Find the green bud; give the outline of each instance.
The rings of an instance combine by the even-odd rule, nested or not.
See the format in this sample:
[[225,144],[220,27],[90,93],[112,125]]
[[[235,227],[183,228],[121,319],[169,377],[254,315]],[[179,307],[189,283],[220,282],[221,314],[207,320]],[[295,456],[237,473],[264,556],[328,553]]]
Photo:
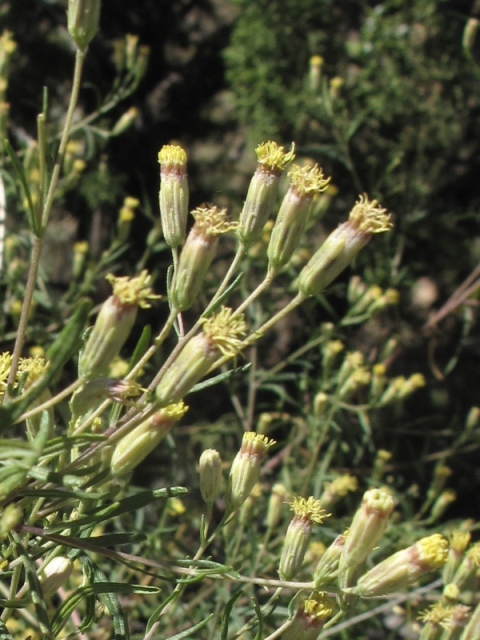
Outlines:
[[68,31],[80,50],[84,51],[96,34],[99,28],[99,24],[101,0],[69,0],[67,13],[68,23]]
[[213,449],[206,449],[201,455],[199,463],[200,487],[202,498],[207,505],[213,505],[220,496],[222,488],[222,462],[219,453]]
[[151,278],[145,270],[137,278],[106,276],[113,286],[113,295],[105,301],[98,315],[94,326],[79,359],[79,376],[86,378],[100,377],[106,374],[113,359],[117,356],[128,337],[134,324],[139,306],[146,309],[150,306],[149,301],[159,296],[153,295],[149,286]]
[[176,422],[180,420],[186,412],[188,408],[181,402],[162,409],[139,425],[118,442],[114,450],[111,461],[111,470],[113,475],[124,475],[131,472],[135,468],[152,452],[165,437]]
[[175,248],[182,244],[185,238],[188,213],[189,191],[187,172],[187,157],[185,151],[178,145],[164,145],[157,156],[161,167],[160,174],[161,178],[159,196],[159,203],[162,227],[165,240],[169,247]]
[[379,597],[409,587],[426,574],[434,570],[440,569],[448,559],[448,541],[438,533],[420,540],[413,545],[394,554],[375,566],[358,580],[357,585],[353,588],[345,589],[346,592],[365,597]]
[[270,268],[277,270],[288,263],[301,240],[308,218],[314,196],[325,190],[328,186],[330,179],[324,179],[323,172],[317,165],[302,167],[294,166],[289,173],[291,184],[283,200],[272,231],[267,251]]
[[256,150],[258,165],[250,183],[247,195],[239,220],[237,234],[241,242],[248,247],[259,238],[268,219],[273,212],[278,192],[278,185],[280,177],[287,164],[293,160],[295,156],[293,144],[290,152],[285,153],[284,148],[279,146],[274,142],[267,142],[258,146]]
[[252,432],[246,432],[243,437],[241,448],[233,461],[229,476],[226,499],[227,509],[230,512],[237,510],[243,503],[249,495],[259,478],[261,467],[269,449],[276,442],[269,439],[265,436]]
[[57,556],[51,560],[48,564],[44,564],[39,570],[39,577],[43,593],[45,597],[53,596],[66,582],[70,576],[73,568],[73,563],[70,558],[63,556]]
[[381,208],[376,200],[371,201],[365,196],[361,196],[350,213],[349,220],[341,225],[329,235],[324,244],[320,247],[300,273],[298,284],[300,292],[307,296],[319,294],[353,261],[358,253],[369,241],[373,234],[388,231],[392,225],[385,209]]
[[282,580],[289,581],[295,579],[298,572],[303,562],[310,540],[314,521],[320,525],[328,515],[321,505],[319,500],[309,497],[308,499],[302,498],[295,498],[291,505],[294,515],[287,530],[281,554],[279,566],[279,575]]
[[219,239],[220,235],[234,229],[237,225],[228,221],[226,214],[226,209],[219,209],[215,207],[206,208],[200,207],[191,212],[196,221],[190,232],[180,255],[179,264],[174,276],[172,285],[169,293],[172,304],[176,310],[183,311],[191,307],[194,303],[202,287],[206,275],[216,254]]
[[316,589],[321,588],[325,585],[333,581],[337,577],[340,559],[343,552],[345,541],[345,535],[339,535],[326,550],[320,559],[315,569],[313,577]]
[[355,514],[347,534],[339,568],[340,574],[341,588],[349,586],[355,576],[357,569],[361,569],[366,559],[382,538],[394,506],[393,498],[386,492],[379,489],[371,489],[364,493],[361,506]]
[[242,315],[234,316],[232,310],[224,307],[218,314],[202,319],[203,331],[188,341],[177,357],[168,368],[156,389],[155,394],[157,402],[162,406],[178,402],[190,391],[193,386],[203,378],[218,359],[222,356],[232,358],[239,353],[242,347],[242,337],[246,332],[246,325]]

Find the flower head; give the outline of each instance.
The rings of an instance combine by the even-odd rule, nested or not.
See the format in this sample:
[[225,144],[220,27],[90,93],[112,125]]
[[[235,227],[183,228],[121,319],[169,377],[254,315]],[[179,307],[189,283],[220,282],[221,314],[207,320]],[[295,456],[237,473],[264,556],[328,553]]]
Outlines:
[[323,244],[312,257],[300,274],[298,282],[300,292],[306,296],[315,295],[322,291],[353,261],[359,252],[369,241],[374,234],[388,231],[393,226],[385,209],[381,208],[376,200],[369,201],[367,196],[361,196],[350,213],[348,221],[340,225],[331,233]]
[[313,523],[322,524],[325,518],[330,515],[321,507],[320,501],[310,496],[308,499],[296,497],[291,504],[291,509],[294,514],[286,533],[279,564],[279,575],[282,580],[290,580],[295,577],[303,562],[310,541]]
[[184,241],[188,214],[189,191],[187,173],[187,157],[185,151],[179,145],[164,145],[157,156],[161,167],[161,179],[159,195],[159,202],[162,227],[165,240],[171,248],[176,248]]
[[270,448],[276,442],[263,435],[253,432],[246,432],[243,437],[240,450],[235,457],[230,471],[226,499],[227,507],[230,512],[237,510],[243,503],[246,499],[259,479],[262,464]]
[[258,164],[268,170],[275,172],[282,173],[286,167],[295,157],[295,146],[292,142],[291,150],[289,152],[285,152],[284,147],[279,145],[273,141],[268,141],[258,145],[255,151],[257,156]]
[[152,293],[151,285],[152,276],[144,269],[139,276],[131,278],[129,277],[118,277],[111,274],[107,274],[106,278],[112,286],[113,290],[113,296],[116,297],[119,303],[126,306],[136,306],[142,308],[151,308],[150,302],[161,297]]
[[234,315],[232,308],[222,307],[219,313],[210,316],[206,318],[202,318],[200,322],[203,326],[203,332],[216,346],[224,356],[233,357],[237,355],[243,347],[243,339],[247,332],[247,327],[243,315]]

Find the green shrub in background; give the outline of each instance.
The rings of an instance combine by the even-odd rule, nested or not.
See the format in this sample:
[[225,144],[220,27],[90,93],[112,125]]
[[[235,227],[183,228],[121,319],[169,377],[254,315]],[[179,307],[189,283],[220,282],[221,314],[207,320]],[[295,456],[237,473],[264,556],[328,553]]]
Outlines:
[[[295,152],[270,141],[256,146],[257,164],[242,210],[235,216],[212,204],[190,210],[186,152],[177,144],[160,149],[160,215],[153,218],[144,254],[133,267],[125,259],[133,218],[149,205],[127,195],[119,211],[116,229],[98,258],[86,242],[74,244],[70,287],[59,295],[41,264],[53,210],[61,221],[67,192],[83,189],[92,210],[115,195],[105,158],[87,180],[81,177],[89,153],[100,155],[108,138],[125,133],[134,115],[128,111],[120,122],[108,122],[109,110],[138,86],[148,53],[132,35],[114,46],[117,79],[110,95],[92,115],[77,112],[84,56],[98,28],[100,0],[68,2],[68,33],[76,53],[72,89],[63,119],[49,112],[48,94],[38,119],[36,140],[6,142],[2,165],[4,207],[26,222],[7,223],[1,264],[2,324],[0,366],[0,544],[1,632],[5,638],[285,638],[367,637],[372,631],[388,639],[409,633],[424,639],[471,640],[479,636],[478,544],[472,542],[476,521],[445,522],[444,513],[456,496],[446,484],[452,471],[444,462],[478,446],[479,411],[474,407],[457,430],[437,435],[426,429],[413,465],[426,487],[414,485],[412,468],[405,467],[402,432],[415,422],[409,400],[427,381],[406,360],[402,376],[389,369],[400,358],[394,312],[400,301],[395,285],[395,260],[377,255],[375,268],[333,290],[346,309],[339,319],[323,293],[361,255],[374,253],[393,226],[390,214],[372,196],[340,190],[336,208],[344,207],[341,222],[328,234],[317,223],[335,201],[329,177],[314,162],[295,162]],[[13,35],[4,33],[0,42],[0,72],[5,90],[15,45]],[[106,276],[114,292],[92,313],[90,295]],[[134,473],[150,466],[156,473],[151,487],[136,487]],[[333,90],[319,79],[320,107]],[[316,321],[317,303],[323,304],[331,322]],[[388,449],[378,446],[382,431],[392,436]],[[358,350],[354,337],[363,334],[370,342]],[[272,114],[282,107],[280,95],[272,97]],[[8,105],[3,101],[4,133],[8,133]],[[134,335],[145,314],[153,320]],[[277,4],[272,3],[271,26],[279,16]],[[234,411],[214,400],[223,394]],[[314,19],[313,2],[302,19]],[[284,65],[296,64],[285,49]],[[399,244],[408,236],[401,224]],[[171,252],[171,267],[161,267]],[[295,12],[284,10],[293,25]],[[194,405],[191,419],[185,402]]]

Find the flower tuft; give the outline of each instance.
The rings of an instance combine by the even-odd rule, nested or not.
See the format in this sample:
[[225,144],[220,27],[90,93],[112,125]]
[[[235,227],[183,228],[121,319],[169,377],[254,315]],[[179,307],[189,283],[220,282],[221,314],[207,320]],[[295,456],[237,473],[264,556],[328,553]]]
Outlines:
[[270,141],[259,144],[255,150],[259,164],[263,166],[272,172],[281,173],[285,168],[295,157],[295,145],[292,143],[290,152],[285,152],[283,146],[279,146],[276,142]]
[[191,213],[195,220],[195,226],[197,230],[207,236],[214,236],[223,234],[236,229],[238,227],[238,223],[229,220],[226,209],[220,209],[214,205],[210,207],[199,207],[192,211]]
[[172,170],[179,169],[184,170],[187,163],[187,156],[185,150],[178,145],[164,145],[158,154],[158,162],[168,170]]
[[150,301],[161,298],[161,296],[153,294],[150,285],[152,276],[144,269],[139,276],[132,278],[126,277],[117,277],[112,274],[108,274],[106,278],[113,287],[113,295],[118,299],[121,304],[136,306],[143,308],[151,308]]
[[231,357],[235,357],[243,348],[243,339],[246,335],[247,331],[247,326],[243,314],[234,314],[231,308],[223,307],[219,313],[200,320],[203,327],[204,334],[211,339],[224,356]]
[[331,178],[325,178],[322,170],[317,164],[304,166],[294,165],[289,172],[291,183],[296,192],[300,195],[306,196],[307,195],[312,196],[315,194],[325,191],[330,184]]
[[386,209],[381,207],[376,199],[370,201],[367,194],[361,195],[351,211],[349,217],[349,222],[362,233],[375,234],[385,232],[391,229],[393,225],[391,218]]
[[328,513],[321,507],[320,499],[319,501],[311,496],[307,499],[300,497],[295,497],[290,506],[296,517],[314,522],[321,525],[325,519],[332,515]]

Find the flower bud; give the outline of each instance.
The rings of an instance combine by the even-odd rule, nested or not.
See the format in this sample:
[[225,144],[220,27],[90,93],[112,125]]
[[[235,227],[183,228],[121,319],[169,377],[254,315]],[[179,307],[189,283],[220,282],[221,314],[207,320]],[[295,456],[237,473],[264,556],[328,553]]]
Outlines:
[[137,118],[139,114],[139,110],[135,107],[131,107],[123,114],[115,124],[112,130],[112,136],[117,136],[123,133],[130,128]]
[[461,640],[477,640],[480,636],[480,603],[478,603],[471,616],[461,636]]
[[420,540],[413,545],[396,553],[389,557],[362,576],[355,587],[345,591],[364,597],[375,597],[385,595],[410,586],[427,573],[441,568],[448,559],[448,541],[438,533]]
[[243,345],[242,338],[246,334],[247,328],[242,314],[233,315],[232,309],[223,307],[219,313],[202,319],[203,331],[188,341],[177,357],[168,368],[156,389],[155,393],[156,399],[160,406],[165,406],[179,401],[190,391],[193,386],[203,378],[218,359],[222,356],[233,358],[239,353]]
[[460,564],[462,557],[470,542],[471,538],[471,532],[465,531],[455,530],[450,536],[449,540],[450,544],[448,560],[444,567],[442,578],[445,585],[453,581],[453,577]]
[[356,478],[348,474],[346,474],[338,477],[330,483],[326,483],[325,488],[320,498],[320,502],[326,510],[330,510],[339,500],[350,492],[356,491],[358,487],[358,482]]
[[392,457],[392,453],[385,450],[381,449],[377,451],[374,463],[372,473],[372,481],[378,482],[382,481],[387,468],[387,464]]
[[305,600],[302,606],[298,608],[290,626],[286,629],[282,635],[282,640],[316,640],[318,637],[325,623],[333,615],[333,608],[323,593],[313,594],[312,598]]
[[119,212],[117,220],[117,234],[116,243],[123,243],[127,241],[130,234],[131,225],[135,217],[135,210],[140,204],[137,198],[126,197],[123,205]]
[[199,463],[200,489],[203,500],[209,506],[213,505],[220,496],[222,489],[222,464],[220,455],[215,449],[208,449],[202,452]]
[[308,499],[302,498],[295,498],[290,506],[295,515],[290,523],[286,533],[279,565],[279,575],[282,580],[289,581],[295,578],[303,562],[309,544],[314,521],[319,524],[323,523],[324,519],[330,515],[322,508],[319,500],[309,497]]
[[18,525],[22,522],[23,516],[23,511],[21,507],[16,504],[12,503],[6,506],[5,506],[0,516],[0,541],[2,541],[7,534]]
[[448,507],[451,503],[455,502],[457,496],[455,490],[447,489],[440,494],[432,506],[431,511],[429,518],[429,523],[433,523],[438,521],[443,515]]
[[387,381],[386,373],[386,369],[385,365],[381,363],[376,363],[372,368],[372,375],[370,393],[370,400],[374,403],[378,401],[382,395],[384,391]]
[[84,270],[88,252],[89,248],[87,242],[83,241],[80,241],[73,244],[73,260],[72,271],[74,279],[76,280],[80,278]]
[[329,340],[322,349],[322,375],[323,379],[328,379],[330,376],[333,367],[337,360],[338,356],[344,349],[344,344],[339,340]]
[[328,404],[329,399],[327,394],[323,392],[318,392],[315,396],[313,404],[313,411],[315,418],[324,418]]
[[188,409],[182,402],[169,406],[157,412],[135,428],[116,444],[111,460],[111,467],[112,475],[124,475],[131,472],[135,468],[151,453],[166,436],[175,423],[181,419]]
[[313,256],[301,272],[298,281],[299,291],[306,296],[312,296],[320,293],[353,261],[358,253],[369,241],[373,234],[381,233],[389,230],[392,225],[385,209],[381,208],[376,200],[369,201],[367,196],[361,196],[350,213],[348,221],[342,224],[330,234],[324,243]]
[[473,431],[480,423],[480,407],[473,406],[469,411],[466,418],[465,424],[465,428],[467,433]]
[[238,509],[246,499],[259,479],[261,467],[269,449],[275,442],[275,441],[254,432],[246,432],[243,437],[241,447],[232,464],[229,476],[226,499],[227,511],[232,512]]
[[361,505],[355,514],[347,534],[339,568],[342,587],[349,586],[357,570],[362,568],[363,564],[370,553],[376,547],[383,536],[390,516],[394,507],[393,498],[386,492],[379,489],[371,489],[364,494]]
[[283,200],[274,225],[267,251],[269,262],[269,267],[275,271],[287,264],[291,258],[300,241],[306,225],[314,196],[325,190],[330,182],[330,178],[325,179],[322,170],[316,165],[303,167],[294,166],[289,173],[291,181],[290,186]]
[[315,569],[313,577],[316,589],[321,588],[332,581],[337,577],[340,559],[343,552],[345,541],[345,535],[339,535],[326,550],[320,559]]
[[315,55],[310,58],[310,70],[309,77],[310,87],[312,91],[316,92],[320,89],[321,75],[321,71],[323,64],[324,60],[320,55]]
[[276,529],[280,522],[283,514],[284,505],[288,496],[288,492],[283,484],[277,483],[272,488],[267,510],[266,523],[268,530],[272,531]]
[[159,203],[162,227],[165,240],[169,247],[175,248],[182,244],[185,238],[188,213],[189,189],[187,175],[187,157],[185,152],[180,146],[172,145],[164,145],[157,156],[161,167],[160,174],[161,178],[159,196]]
[[453,607],[442,602],[437,602],[428,609],[420,614],[419,619],[425,623],[420,633],[419,640],[440,640],[443,631],[448,628],[450,618],[452,614]]
[[44,564],[39,570],[39,579],[42,586],[42,590],[45,597],[49,597],[55,594],[66,582],[70,576],[73,568],[73,563],[70,558],[63,556],[57,556],[51,560],[48,564]]
[[79,376],[86,378],[100,377],[106,374],[113,359],[117,356],[128,337],[136,319],[138,308],[150,308],[149,300],[159,297],[153,295],[149,286],[151,278],[145,270],[139,276],[131,279],[127,277],[115,277],[111,274],[106,277],[113,286],[113,295],[104,302],[84,348],[79,359]]
[[461,589],[465,589],[469,587],[475,578],[480,567],[480,543],[476,543],[469,548],[454,575],[452,582],[457,585]]
[[99,28],[100,9],[101,5],[100,0],[69,0],[67,13],[68,23],[68,31],[80,50],[84,51],[96,34]]
[[295,157],[293,144],[290,152],[285,153],[284,148],[271,141],[259,145],[256,149],[258,164],[250,183],[247,195],[239,220],[237,234],[242,244],[248,247],[258,240],[267,221],[273,210],[277,195],[279,179],[284,169]]
[[219,236],[237,227],[236,223],[230,223],[226,215],[226,209],[219,209],[215,207],[200,207],[191,212],[196,222],[190,231],[181,253],[178,267],[175,273],[169,295],[175,310],[184,311],[193,305],[201,289],[206,275],[216,254]]

